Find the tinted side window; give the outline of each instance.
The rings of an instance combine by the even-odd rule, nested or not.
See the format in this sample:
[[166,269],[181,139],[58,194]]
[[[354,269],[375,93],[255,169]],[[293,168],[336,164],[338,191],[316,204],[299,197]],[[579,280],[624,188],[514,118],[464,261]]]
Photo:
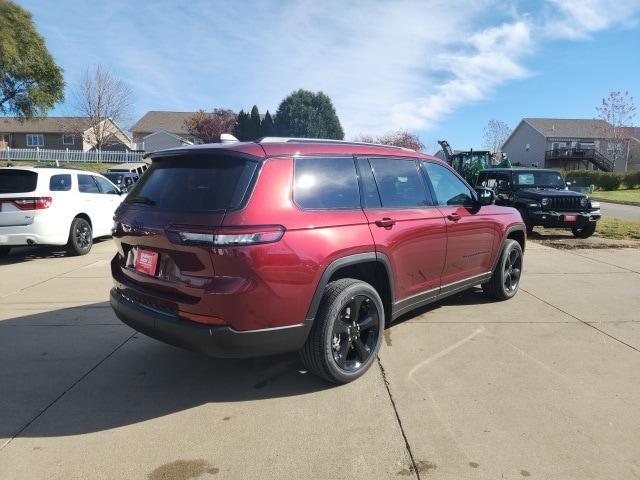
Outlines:
[[360,208],[360,202],[358,185],[353,157],[305,157],[307,158],[295,158],[294,200],[296,204],[305,209],[351,209]]
[[377,208],[381,207],[381,202],[369,161],[365,158],[357,158],[357,164],[360,180],[360,184],[362,191],[362,206],[370,208]]
[[403,207],[407,208],[416,207],[420,207],[432,204],[428,198],[422,181],[413,159],[372,158],[369,160],[372,167],[383,207]]
[[71,174],[60,174],[51,176],[50,181],[49,187],[50,191],[71,191]]
[[78,187],[80,192],[85,193],[100,193],[99,189],[97,185],[92,176],[88,175],[78,174]]
[[98,184],[102,192],[102,193],[111,194],[118,194],[118,192],[117,188],[108,181],[105,179],[101,177],[94,177],[94,178]]
[[470,189],[451,171],[447,168],[441,165],[429,162],[423,162],[422,166],[426,173],[430,181],[439,205],[471,205],[473,202],[473,196]]

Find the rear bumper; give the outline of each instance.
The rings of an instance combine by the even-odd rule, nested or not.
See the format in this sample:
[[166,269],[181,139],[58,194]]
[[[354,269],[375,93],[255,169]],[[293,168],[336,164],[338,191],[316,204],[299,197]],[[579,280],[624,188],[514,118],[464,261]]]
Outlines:
[[141,333],[169,344],[215,357],[236,358],[262,356],[299,350],[306,340],[311,326],[310,322],[292,326],[246,331],[239,331],[227,326],[211,326],[180,319],[175,315],[145,306],[123,295],[118,289],[112,288],[110,298],[111,305],[120,320]]
[[[529,212],[528,215],[529,219],[533,225],[548,227],[564,228],[581,227],[589,223],[594,223],[601,219],[600,209],[590,212],[567,212],[545,211],[537,211]],[[565,215],[572,215],[576,216],[576,221],[565,221]]]
[[[41,235],[35,232],[26,231],[28,227],[20,226],[22,227],[0,227],[0,246],[14,246],[37,245],[65,245],[68,240],[68,236],[54,235]],[[19,229],[22,231],[9,233],[10,228],[13,231]]]
[[69,225],[62,219],[45,211],[38,211],[34,216],[32,223],[25,225],[18,225],[0,226],[0,246],[6,246],[43,245],[64,245],[67,243],[69,234]]

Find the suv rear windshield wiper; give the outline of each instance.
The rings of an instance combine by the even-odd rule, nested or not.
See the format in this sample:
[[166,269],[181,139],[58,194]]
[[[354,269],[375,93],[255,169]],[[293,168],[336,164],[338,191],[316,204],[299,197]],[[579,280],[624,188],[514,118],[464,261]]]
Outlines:
[[128,199],[128,203],[136,203],[143,204],[151,206],[155,205],[156,203],[154,200],[148,197],[144,196],[137,196],[130,199]]

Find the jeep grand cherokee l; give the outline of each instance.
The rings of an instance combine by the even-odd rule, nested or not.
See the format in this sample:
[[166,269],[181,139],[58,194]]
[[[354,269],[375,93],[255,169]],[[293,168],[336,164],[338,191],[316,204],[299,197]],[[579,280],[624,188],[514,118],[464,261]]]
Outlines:
[[203,145],[151,153],[152,165],[115,213],[114,236],[118,250],[111,264],[114,285],[110,302],[121,321],[154,338],[212,356],[231,357],[254,356],[298,350],[307,369],[332,382],[346,383],[362,375],[375,360],[386,324],[417,307],[480,284],[486,293],[498,299],[509,299],[517,292],[522,268],[526,229],[516,209],[492,205],[492,190],[473,191],[449,166],[430,156],[400,148],[332,141],[311,141],[270,138],[259,142]]

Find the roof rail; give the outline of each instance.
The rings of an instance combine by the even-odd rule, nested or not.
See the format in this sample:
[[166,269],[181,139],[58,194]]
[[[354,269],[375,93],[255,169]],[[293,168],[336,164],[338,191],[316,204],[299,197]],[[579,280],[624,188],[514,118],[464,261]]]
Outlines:
[[396,146],[372,143],[329,139],[307,138],[285,137],[262,137],[255,142],[260,143],[308,143],[313,144],[336,143],[346,145],[373,146],[393,149],[413,152],[414,150],[408,148]]

